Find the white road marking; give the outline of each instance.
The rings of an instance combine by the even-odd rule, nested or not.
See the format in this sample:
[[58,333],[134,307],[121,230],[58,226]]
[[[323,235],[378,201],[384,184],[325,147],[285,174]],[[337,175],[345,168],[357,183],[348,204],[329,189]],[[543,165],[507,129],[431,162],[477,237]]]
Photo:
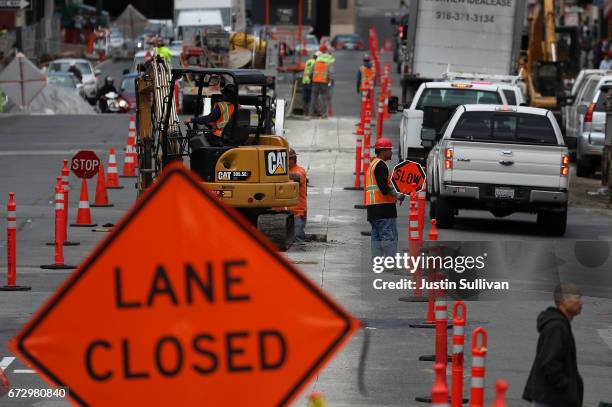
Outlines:
[[5,371],[9,366],[15,359],[15,357],[3,357],[0,361],[0,370]]
[[612,348],[612,329],[599,329],[598,332],[599,335],[602,339],[608,346],[611,350]]
[[12,372],[14,373],[21,374],[35,374],[36,372],[36,371],[29,369],[16,369]]

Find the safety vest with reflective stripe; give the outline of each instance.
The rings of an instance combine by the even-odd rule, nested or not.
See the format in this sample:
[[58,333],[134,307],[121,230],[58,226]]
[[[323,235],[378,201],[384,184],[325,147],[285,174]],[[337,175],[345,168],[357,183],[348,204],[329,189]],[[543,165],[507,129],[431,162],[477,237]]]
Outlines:
[[219,107],[221,113],[219,119],[215,120],[216,121],[211,122],[211,127],[215,136],[221,137],[224,128],[229,121],[233,115],[234,111],[234,105],[224,101],[220,101],[215,104]]
[[303,73],[302,82],[304,84],[310,84],[311,80],[312,71],[316,60],[312,58],[306,61]]
[[299,190],[298,201],[296,205],[288,208],[292,213],[296,216],[306,217],[307,209],[307,175],[305,169],[297,164],[289,169],[289,174],[298,174],[300,178],[299,186]]
[[[384,195],[379,188],[376,181],[375,173],[375,169],[378,164],[386,165],[379,157],[375,157],[371,162],[367,170],[365,180],[365,202],[366,206],[369,205],[396,203],[396,198],[391,195]],[[393,188],[389,177],[387,182],[390,189]]]
[[329,77],[329,66],[327,62],[321,60],[317,60],[314,65],[313,72],[313,83],[328,83]]
[[368,90],[373,88],[375,72],[373,67],[369,68],[365,66],[361,66],[360,69],[361,74],[360,91]]

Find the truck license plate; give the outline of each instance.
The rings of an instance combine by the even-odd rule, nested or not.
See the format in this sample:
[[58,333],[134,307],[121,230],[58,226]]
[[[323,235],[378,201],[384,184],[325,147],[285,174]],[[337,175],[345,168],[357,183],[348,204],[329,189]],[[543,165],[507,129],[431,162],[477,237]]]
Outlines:
[[495,196],[496,198],[507,199],[513,199],[515,194],[515,193],[514,189],[508,188],[502,188],[498,187],[496,188],[495,189]]

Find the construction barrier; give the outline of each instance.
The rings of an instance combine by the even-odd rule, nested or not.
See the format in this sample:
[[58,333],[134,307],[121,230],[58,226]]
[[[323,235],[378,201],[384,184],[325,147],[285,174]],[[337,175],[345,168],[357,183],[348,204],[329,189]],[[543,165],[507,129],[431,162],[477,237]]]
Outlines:
[[[68,241],[68,227],[69,205],[69,192],[70,188],[69,181],[69,175],[68,160],[64,158],[61,173],[62,183],[64,194],[65,211],[64,222],[64,239],[63,246],[76,246],[80,244],[79,242]],[[46,245],[50,246],[54,246],[56,242],[47,242]]]
[[96,188],[95,197],[94,203],[89,206],[94,207],[111,207],[115,205],[109,202],[107,190],[106,186],[104,166],[103,163],[100,163],[99,170],[97,176]]
[[87,186],[87,182],[85,178],[82,179],[81,187],[79,203],[76,220],[76,222],[71,224],[72,227],[90,227],[97,226],[97,224],[92,223],[91,217],[91,213],[89,205],[88,191]]
[[16,236],[17,228],[16,207],[15,196],[14,192],[9,192],[9,199],[7,205],[7,284],[3,286],[0,286],[0,291],[26,291],[32,288],[28,286],[18,286],[16,283]]
[[[472,338],[472,362],[471,379],[470,402],[470,407],[484,407],[484,390],[485,368],[485,359],[487,351],[487,334],[483,327],[478,327],[473,331]],[[480,346],[479,343],[479,337],[480,339]]]
[[116,154],[114,148],[110,148],[109,152],[108,171],[107,177],[106,184],[107,189],[122,189],[124,186],[119,185],[119,181],[116,160]]
[[426,185],[424,182],[422,190],[418,192],[418,228],[421,236],[425,235],[424,234],[425,215],[426,203]]
[[454,303],[453,308],[453,324],[452,347],[452,363],[451,386],[451,407],[461,407],[463,403],[463,381],[464,359],[465,328],[467,315],[466,306],[464,302],[460,300]]
[[65,207],[62,180],[58,175],[55,190],[55,253],[54,258],[55,262],[53,264],[43,265],[39,266],[43,269],[71,269],[76,268],[75,266],[67,265],[64,262],[63,246],[64,236],[64,227]]

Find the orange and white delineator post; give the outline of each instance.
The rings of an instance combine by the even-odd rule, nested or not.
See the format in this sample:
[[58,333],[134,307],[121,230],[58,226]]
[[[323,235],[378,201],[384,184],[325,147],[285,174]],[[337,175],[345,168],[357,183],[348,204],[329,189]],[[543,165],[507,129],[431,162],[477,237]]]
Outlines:
[[[0,291],[26,291],[32,288],[28,286],[16,286],[16,240],[17,224],[15,195],[15,192],[9,192],[9,199],[7,205],[7,284],[3,286],[0,286]],[[2,371],[0,368],[0,374]]]
[[[371,114],[370,109],[366,109],[366,113],[364,126],[363,149],[362,154],[363,152],[362,172],[364,177],[365,177],[370,164],[371,156],[370,152],[371,148]],[[367,102],[368,106],[371,102]]]
[[463,382],[464,360],[465,327],[467,315],[466,304],[460,300],[454,303],[453,308],[453,323],[452,346],[452,364],[451,387],[451,407],[461,407],[463,402]]
[[62,179],[58,175],[55,190],[55,253],[54,258],[55,262],[52,264],[39,266],[43,269],[72,269],[76,267],[64,264],[63,248],[64,234],[64,225],[65,207],[63,190]]
[[448,388],[446,382],[446,365],[435,363],[434,365],[435,379],[433,387],[432,385],[431,400],[431,407],[449,407],[448,400]]
[[422,189],[417,193],[418,197],[418,225],[419,231],[421,236],[424,236],[425,217],[426,197],[426,183],[424,183]]
[[447,303],[445,297],[438,297],[435,301],[434,312],[435,310],[436,328],[435,361],[437,363],[443,364],[445,371],[448,361],[447,338],[447,327],[448,323],[447,318]]
[[487,351],[487,334],[483,327],[478,327],[473,331],[472,338],[472,364],[471,379],[470,402],[470,407],[484,407],[484,401],[485,359]]

